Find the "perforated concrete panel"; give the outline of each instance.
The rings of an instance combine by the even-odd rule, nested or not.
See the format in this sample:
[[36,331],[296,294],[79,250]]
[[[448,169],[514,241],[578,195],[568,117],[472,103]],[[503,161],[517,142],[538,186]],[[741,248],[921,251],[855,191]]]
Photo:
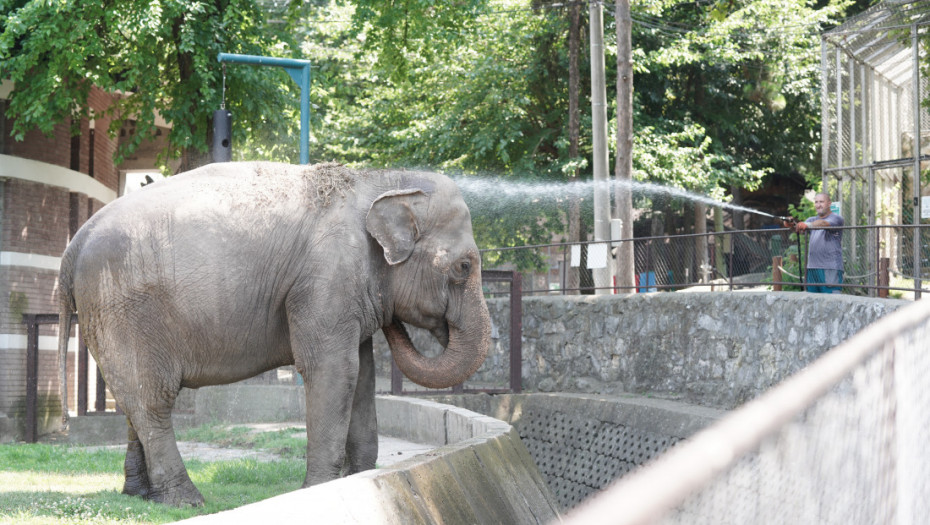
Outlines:
[[558,411],[549,413],[541,410],[524,410],[518,429],[522,440],[536,461],[537,465],[563,509],[572,508],[593,493],[605,487],[613,481],[660,454],[680,440],[680,438],[634,428],[621,424]]

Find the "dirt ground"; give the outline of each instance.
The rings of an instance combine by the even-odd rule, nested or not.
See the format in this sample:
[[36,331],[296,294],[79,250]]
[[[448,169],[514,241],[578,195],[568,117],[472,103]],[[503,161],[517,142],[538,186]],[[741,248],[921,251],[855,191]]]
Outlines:
[[[257,461],[268,462],[280,459],[276,454],[260,450],[225,448],[206,443],[183,441],[178,441],[178,449],[183,459],[197,459],[203,461],[225,461],[242,458],[253,459]],[[413,443],[408,441],[388,436],[379,436],[379,452],[377,462],[378,467],[388,466],[419,454],[425,453],[435,449],[435,445]],[[252,428],[254,432],[270,432],[290,428],[303,428],[304,422],[239,424],[230,426],[240,427],[245,426]],[[67,443],[67,436],[53,433],[42,437],[39,441],[49,443]],[[126,445],[110,445],[90,448],[104,448],[118,450],[124,449]],[[297,430],[294,436],[303,436],[304,430]]]

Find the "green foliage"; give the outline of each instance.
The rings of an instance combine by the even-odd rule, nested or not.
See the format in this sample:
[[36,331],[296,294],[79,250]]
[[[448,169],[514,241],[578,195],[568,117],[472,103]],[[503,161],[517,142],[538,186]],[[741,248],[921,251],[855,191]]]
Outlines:
[[[590,179],[590,117],[587,108],[588,50],[581,52],[581,152],[572,159],[568,153],[568,8],[547,8],[521,1],[490,5],[474,1],[440,9],[419,1],[399,4],[365,1],[350,5],[335,3],[308,10],[304,33],[297,37],[319,70],[315,73],[316,131],[313,157],[322,160],[336,159],[358,164],[431,168],[468,176],[493,174],[506,181],[567,181],[575,171]],[[688,5],[669,0],[634,4],[634,177],[695,191],[723,200],[730,187],[756,188],[764,176],[773,173],[819,174],[819,30],[842,14],[848,2],[836,1],[816,9],[803,0],[747,0]],[[535,217],[475,213],[476,236],[483,247],[548,242],[566,226],[566,201],[553,210],[543,205]],[[607,79],[615,78],[615,29],[611,10],[606,11]],[[614,85],[608,80],[609,115],[615,115]],[[464,12],[453,28],[446,23],[451,8]],[[421,16],[431,9],[439,9],[435,22]]]
[[807,195],[801,200],[797,206],[790,203],[788,207],[789,211],[789,215],[799,221],[803,221],[810,217],[816,215],[816,211],[814,203]]
[[669,28],[689,28],[671,36],[668,30],[644,30],[639,39],[644,50],[644,59],[637,83],[643,113],[653,118],[700,123],[712,141],[712,150],[758,169],[767,169],[782,173],[799,172],[806,175],[819,174],[819,134],[820,30],[843,14],[850,1],[831,2],[818,10],[805,0],[728,0],[713,3],[705,8],[676,4],[654,8]]
[[[216,55],[221,52],[284,56],[291,54],[286,35],[268,26],[254,0],[230,0],[224,3],[193,0],[90,2],[72,0],[50,3],[39,0],[19,1],[6,0],[0,6],[0,76],[16,83],[10,98],[9,115],[13,121],[12,132],[18,141],[33,127],[49,135],[56,124],[93,118],[98,115],[86,104],[92,85],[110,92],[126,94],[104,113],[113,119],[108,132],[114,137],[127,120],[135,121],[135,133],[121,140],[114,159],[118,163],[154,133],[156,113],[171,124],[165,158],[178,158],[188,152],[206,152],[210,141],[212,112],[222,103],[222,73]],[[227,73],[227,105],[237,120],[233,140],[249,143],[281,143],[293,135],[294,122],[287,122],[287,110],[295,101],[285,73],[267,68],[232,66]],[[285,158],[289,155],[274,146],[260,152],[265,158]]]
[[403,81],[407,75],[411,57],[416,57],[431,62],[438,58],[450,58],[446,51],[455,47],[470,29],[475,18],[487,4],[485,0],[465,0],[454,2],[445,2],[433,0],[406,0],[402,2],[386,2],[382,0],[356,0],[350,36],[357,37],[364,34],[363,50],[373,52],[378,56],[377,65],[392,81]]

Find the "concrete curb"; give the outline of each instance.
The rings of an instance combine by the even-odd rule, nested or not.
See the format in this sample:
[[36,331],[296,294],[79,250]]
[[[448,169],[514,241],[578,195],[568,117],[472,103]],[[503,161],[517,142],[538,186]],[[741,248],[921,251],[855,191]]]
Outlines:
[[463,409],[422,399],[378,396],[379,432],[415,441],[443,445],[431,452],[417,456],[387,468],[375,469],[313,487],[303,489],[228,511],[194,518],[180,522],[191,525],[266,522],[275,520],[308,521],[321,523],[412,524],[464,524],[483,523],[534,524],[550,522],[558,517],[558,506],[514,428],[504,422]]

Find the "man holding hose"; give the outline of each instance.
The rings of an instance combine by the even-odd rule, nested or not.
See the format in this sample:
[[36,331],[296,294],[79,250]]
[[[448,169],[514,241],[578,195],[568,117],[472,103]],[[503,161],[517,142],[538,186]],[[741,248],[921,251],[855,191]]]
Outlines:
[[810,231],[810,237],[807,258],[807,291],[814,293],[840,293],[843,279],[842,229],[830,229],[844,226],[844,219],[831,211],[831,199],[826,193],[816,193],[814,200],[816,215],[793,225],[785,225],[793,228],[795,232],[799,233],[806,230]]

